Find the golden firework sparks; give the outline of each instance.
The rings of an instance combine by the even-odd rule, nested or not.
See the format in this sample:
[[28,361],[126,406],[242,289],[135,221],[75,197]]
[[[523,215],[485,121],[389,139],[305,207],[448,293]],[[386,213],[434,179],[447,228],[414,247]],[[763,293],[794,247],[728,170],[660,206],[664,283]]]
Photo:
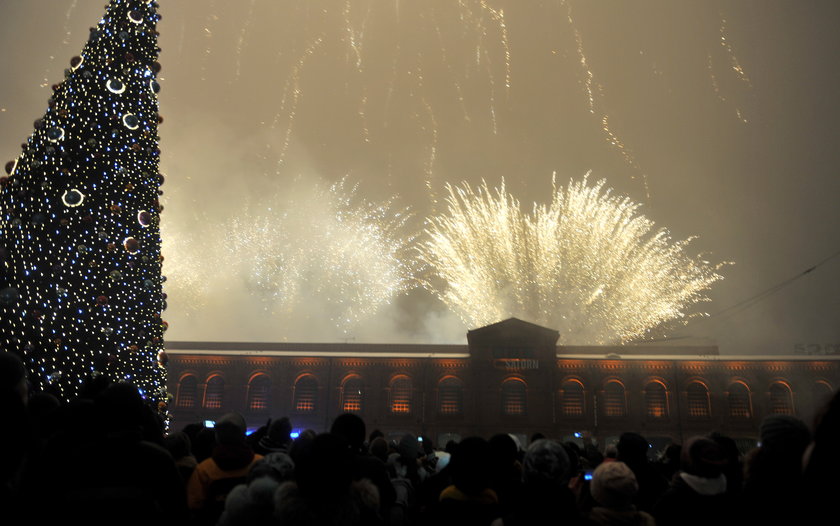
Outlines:
[[409,216],[388,202],[378,204],[357,198],[355,186],[349,189],[343,180],[327,188],[317,185],[291,192],[295,196],[260,210],[250,210],[245,221],[235,221],[229,233],[227,246],[234,266],[247,269],[247,283],[252,292],[263,299],[268,307],[286,322],[294,323],[295,312],[305,304],[314,302],[325,307],[324,316],[345,333],[413,285],[413,273],[407,257],[414,238],[405,234],[405,224]]
[[686,318],[689,307],[706,300],[705,291],[721,278],[718,266],[686,253],[689,240],[673,242],[666,229],[654,229],[654,223],[639,212],[640,205],[625,197],[615,196],[603,180],[591,186],[586,178],[555,190],[550,205],[535,205],[530,213],[524,213],[518,201],[507,192],[503,181],[499,189],[492,189],[485,183],[475,191],[467,185],[455,187],[448,184],[447,211],[428,219],[427,239],[419,245],[420,258],[431,271],[423,284],[471,326],[480,326],[513,316],[560,330],[562,343],[605,344],[634,340],[667,323]]

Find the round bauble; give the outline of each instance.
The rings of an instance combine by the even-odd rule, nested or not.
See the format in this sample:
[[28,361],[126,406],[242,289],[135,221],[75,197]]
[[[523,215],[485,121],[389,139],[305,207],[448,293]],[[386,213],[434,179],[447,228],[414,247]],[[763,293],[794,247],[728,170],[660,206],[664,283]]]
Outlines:
[[129,237],[125,239],[123,244],[126,251],[131,254],[135,254],[139,252],[140,248],[140,242],[136,239],[132,237]]

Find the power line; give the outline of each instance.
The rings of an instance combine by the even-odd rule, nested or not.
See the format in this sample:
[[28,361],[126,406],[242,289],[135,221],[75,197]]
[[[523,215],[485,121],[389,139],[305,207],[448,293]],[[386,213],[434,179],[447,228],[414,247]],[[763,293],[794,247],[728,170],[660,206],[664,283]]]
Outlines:
[[[762,300],[772,295],[786,287],[795,281],[814,271],[818,268],[840,255],[840,249],[814,265],[795,275],[765,290],[732,305],[715,313],[694,322],[697,324],[721,317],[725,314],[734,314],[748,309]],[[667,341],[691,338],[692,336],[675,336],[646,341]]]
[[761,300],[779,291],[795,281],[812,272],[829,261],[840,255],[840,249],[816,264],[797,274],[753,296],[741,301],[703,319],[709,320],[730,312],[737,310],[735,309],[745,310]]

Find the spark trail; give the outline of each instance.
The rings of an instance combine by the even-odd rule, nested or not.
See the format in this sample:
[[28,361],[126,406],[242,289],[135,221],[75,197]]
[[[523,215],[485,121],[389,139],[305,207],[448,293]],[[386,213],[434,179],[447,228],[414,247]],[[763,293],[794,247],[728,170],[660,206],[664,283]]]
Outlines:
[[687,318],[690,307],[707,299],[704,293],[721,277],[718,266],[686,253],[689,240],[673,242],[665,229],[654,229],[654,223],[639,212],[640,205],[624,197],[614,196],[603,180],[591,186],[586,177],[563,188],[555,188],[550,205],[535,205],[530,214],[523,212],[518,201],[505,190],[504,181],[499,189],[492,189],[485,183],[475,192],[470,186],[448,187],[447,212],[428,218],[427,239],[418,246],[421,261],[430,267],[424,285],[471,326],[480,326],[513,316],[560,330],[560,343],[597,344],[621,343],[645,337],[652,330]]
[[316,304],[324,317],[345,334],[360,322],[375,314],[378,309],[413,286],[413,271],[406,257],[414,238],[405,234],[405,224],[409,217],[404,211],[395,210],[390,202],[375,204],[357,197],[355,187],[350,189],[343,180],[327,188],[318,185],[290,190],[284,199],[245,214],[246,220],[235,219],[226,243],[231,268],[245,269],[247,284],[253,295],[263,300],[265,309],[276,313],[278,322],[288,327],[305,320],[298,319],[299,313]]

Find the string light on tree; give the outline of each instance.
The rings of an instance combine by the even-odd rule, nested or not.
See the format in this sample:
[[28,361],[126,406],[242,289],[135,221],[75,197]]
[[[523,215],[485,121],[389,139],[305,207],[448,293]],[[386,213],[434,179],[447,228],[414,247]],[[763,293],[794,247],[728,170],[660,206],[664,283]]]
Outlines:
[[159,173],[158,86],[157,3],[138,0],[111,0],[103,19],[90,32],[89,39],[80,55],[71,59],[63,82],[54,86],[46,113],[37,122],[19,157],[6,164],[6,175],[0,179],[0,347],[23,356],[36,388],[47,389],[66,399],[74,397],[88,377],[104,374],[111,379],[135,382],[149,402],[166,411],[164,333],[167,324],[160,318],[165,305],[161,275],[159,187],[163,180]]

